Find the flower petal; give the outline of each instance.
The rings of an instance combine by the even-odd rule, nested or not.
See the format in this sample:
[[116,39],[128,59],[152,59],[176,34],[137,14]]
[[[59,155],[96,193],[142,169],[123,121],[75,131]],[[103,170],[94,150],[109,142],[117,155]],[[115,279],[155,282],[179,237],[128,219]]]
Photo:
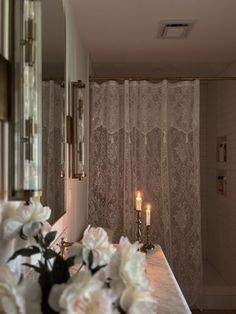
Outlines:
[[67,285],[65,284],[55,284],[51,290],[49,297],[49,304],[52,309],[57,312],[60,312],[61,308],[59,304],[59,301],[63,291],[64,291]]
[[32,204],[28,205],[26,205],[23,203],[22,202],[16,210],[15,217],[14,215],[15,220],[17,220],[23,224],[31,220],[31,218],[34,212],[34,208]]
[[45,221],[49,219],[51,215],[51,210],[49,207],[45,206],[44,208],[41,204],[42,203],[36,202],[38,203],[34,203],[35,208],[34,212],[32,216],[32,221],[36,221],[41,222]]
[[32,238],[38,234],[42,227],[40,223],[41,222],[30,222],[25,224],[24,224],[22,228],[22,232],[26,237],[30,237]]
[[3,227],[3,235],[4,239],[11,239],[17,236],[19,233],[23,225],[19,220],[17,220],[9,218],[10,219],[7,219]]

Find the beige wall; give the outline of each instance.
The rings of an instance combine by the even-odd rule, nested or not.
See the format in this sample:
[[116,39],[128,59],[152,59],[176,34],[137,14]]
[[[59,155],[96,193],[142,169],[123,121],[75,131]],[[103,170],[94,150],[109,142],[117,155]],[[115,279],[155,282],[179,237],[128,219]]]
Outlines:
[[[81,80],[86,83],[86,102],[87,104],[85,116],[86,124],[86,128],[85,132],[87,153],[87,166],[88,164],[88,152],[89,130],[89,65],[90,63],[89,56],[79,36],[79,32],[75,25],[75,16],[71,9],[69,0],[65,0],[64,4],[66,15],[66,25],[67,29],[66,33],[67,37],[67,56],[66,79],[67,83],[66,88],[66,99],[68,99],[68,82],[73,81]],[[66,185],[66,214],[54,224],[53,228],[60,234],[66,229],[66,235],[69,241],[75,241],[80,238],[87,224],[87,210],[88,204],[87,200],[88,178],[88,165],[87,167],[87,177],[84,182],[79,182],[78,180],[69,178]],[[67,162],[68,160],[68,150],[67,152]]]
[[[235,244],[236,240],[236,81],[220,81],[216,82],[208,82],[206,91],[202,90],[207,100],[201,103],[202,115],[206,119],[202,121],[201,135],[202,139],[201,146],[201,159],[202,163],[201,167],[202,181],[202,205],[204,257],[210,262],[223,277],[226,283],[231,284],[236,284],[236,274],[235,270],[236,260],[236,248]],[[228,159],[227,163],[220,163],[216,161],[216,137],[227,136],[228,155]],[[216,169],[223,169],[227,171],[227,196],[225,197],[216,193]],[[235,64],[222,75],[235,75],[236,66]]]

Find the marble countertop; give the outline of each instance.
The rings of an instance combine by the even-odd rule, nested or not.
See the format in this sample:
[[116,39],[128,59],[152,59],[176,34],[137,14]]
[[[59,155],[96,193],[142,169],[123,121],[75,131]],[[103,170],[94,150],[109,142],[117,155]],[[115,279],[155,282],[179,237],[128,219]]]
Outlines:
[[147,254],[147,275],[154,289],[154,295],[158,302],[158,309],[157,313],[164,314],[191,314],[191,312],[182,293],[176,280],[170,267],[160,246],[157,245],[154,250]]
[[[191,312],[186,301],[169,265],[165,256],[160,246],[156,245],[154,250],[149,252],[147,255],[147,275],[154,290],[153,295],[157,300],[158,302],[157,314],[191,314]],[[71,274],[77,272],[81,265],[77,264],[71,268]]]

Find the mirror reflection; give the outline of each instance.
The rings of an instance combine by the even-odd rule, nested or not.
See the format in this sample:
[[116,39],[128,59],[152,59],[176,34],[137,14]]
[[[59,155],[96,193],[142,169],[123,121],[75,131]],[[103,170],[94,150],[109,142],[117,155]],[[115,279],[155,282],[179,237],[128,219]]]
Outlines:
[[65,176],[64,172],[65,166],[64,137],[65,98],[64,84],[65,74],[66,40],[65,17],[63,5],[61,0],[42,0],[42,77],[43,81],[42,88],[42,125],[43,129],[42,136],[43,178],[43,187],[42,204],[48,206],[52,209],[51,224],[60,218],[65,211],[65,197],[64,193],[65,181]]

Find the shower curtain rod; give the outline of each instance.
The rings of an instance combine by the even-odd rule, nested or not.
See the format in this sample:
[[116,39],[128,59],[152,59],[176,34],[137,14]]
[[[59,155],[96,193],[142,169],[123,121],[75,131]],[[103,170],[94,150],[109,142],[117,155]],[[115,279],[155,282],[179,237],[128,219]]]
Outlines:
[[90,82],[95,81],[106,81],[110,80],[121,81],[129,80],[130,81],[143,81],[141,80],[153,81],[172,80],[177,81],[196,80],[206,80],[210,81],[225,80],[236,80],[236,77],[144,77],[140,76],[134,77],[128,77],[110,76],[106,77],[98,76],[90,76],[89,78]]

